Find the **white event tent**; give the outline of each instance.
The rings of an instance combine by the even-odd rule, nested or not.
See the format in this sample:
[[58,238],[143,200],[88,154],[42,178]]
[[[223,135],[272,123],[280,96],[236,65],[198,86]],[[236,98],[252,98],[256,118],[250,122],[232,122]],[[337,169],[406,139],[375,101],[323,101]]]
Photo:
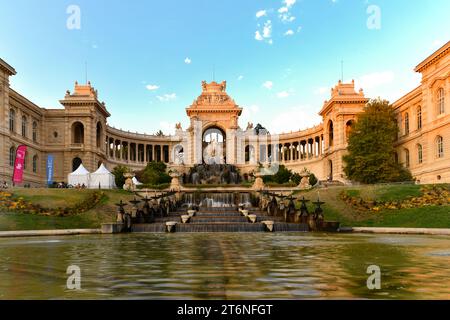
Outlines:
[[89,188],[94,189],[99,189],[97,188],[106,189],[112,189],[116,187],[115,184],[115,178],[113,174],[103,165],[105,164],[101,164],[101,165],[97,170],[97,171],[91,174],[90,173],[90,177]]
[[80,164],[80,165],[77,170],[76,170],[68,175],[68,184],[74,186],[74,187],[78,185],[88,187],[90,178],[90,174],[88,170],[82,165],[84,164]]
[[132,180],[134,185],[139,186],[137,185],[142,185],[142,183],[138,181],[136,177],[133,177]]

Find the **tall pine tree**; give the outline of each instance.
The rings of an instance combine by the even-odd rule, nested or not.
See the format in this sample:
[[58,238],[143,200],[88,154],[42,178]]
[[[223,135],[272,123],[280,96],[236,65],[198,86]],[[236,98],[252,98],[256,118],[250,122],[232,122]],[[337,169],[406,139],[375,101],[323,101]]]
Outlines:
[[349,137],[348,153],[344,158],[345,166],[344,170],[348,178],[353,181],[370,184],[377,183],[408,181],[412,180],[411,173],[401,165],[397,163],[394,156],[395,152],[394,144],[399,130],[395,114],[392,107],[388,101],[380,99],[371,100],[366,106],[364,113],[360,114],[357,121],[352,130]]

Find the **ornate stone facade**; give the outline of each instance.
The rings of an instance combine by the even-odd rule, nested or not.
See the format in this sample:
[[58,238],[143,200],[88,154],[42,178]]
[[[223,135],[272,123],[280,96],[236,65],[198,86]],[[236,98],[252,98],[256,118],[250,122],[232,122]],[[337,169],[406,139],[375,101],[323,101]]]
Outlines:
[[[258,164],[281,163],[300,173],[305,167],[322,180],[346,181],[343,171],[342,157],[346,152],[348,135],[354,122],[368,100],[362,90],[356,91],[353,83],[338,83],[331,91],[331,96],[319,112],[323,119],[322,125],[305,130],[277,135],[268,133],[250,124],[244,130],[238,125],[242,110],[226,92],[226,82],[202,83],[202,93],[186,110],[191,126],[184,131],[178,124],[174,136],[155,136],[122,131],[108,126],[107,120],[110,115],[104,103],[98,100],[98,94],[90,83],[83,85],[75,83],[74,93],[68,91],[61,103],[64,108],[51,110],[38,107],[9,86],[9,77],[16,74],[15,69],[0,59],[0,180],[11,181],[13,161],[16,148],[21,144],[28,145],[24,182],[33,185],[44,185],[46,180],[46,160],[48,153],[54,156],[54,181],[66,181],[69,173],[82,162],[89,171],[95,171],[102,162],[110,169],[117,165],[125,165],[133,169],[142,169],[149,161],[163,161],[180,173],[185,172],[192,165],[203,162],[208,154],[215,156],[209,161],[234,164],[244,173],[253,172]],[[422,183],[450,182],[450,75],[450,41],[417,66],[415,71],[422,74],[422,84],[393,104],[398,117],[401,130],[396,144],[398,160],[410,169],[414,176]]]

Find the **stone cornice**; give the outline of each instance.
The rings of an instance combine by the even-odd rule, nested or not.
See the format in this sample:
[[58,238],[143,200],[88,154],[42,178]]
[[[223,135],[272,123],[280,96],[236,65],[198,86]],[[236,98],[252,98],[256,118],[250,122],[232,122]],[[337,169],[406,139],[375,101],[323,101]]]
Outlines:
[[421,73],[430,66],[437,62],[439,60],[450,52],[450,41],[448,41],[448,42],[423,61],[418,65],[416,67],[414,70],[415,72],[419,72]]
[[16,75],[16,70],[2,59],[0,57],[0,69],[6,72],[9,76]]
[[403,96],[392,104],[394,109],[397,109],[405,104],[409,103],[412,100],[416,98],[422,94],[422,85],[420,85],[405,95]]
[[23,105],[27,108],[34,112],[39,116],[43,116],[43,108],[41,108],[20,94],[11,88],[10,89],[10,96],[9,94],[10,99],[17,101],[18,103]]
[[147,142],[152,141],[150,142],[164,143],[169,144],[170,142],[177,141],[176,136],[160,136],[144,134],[139,133],[135,133],[118,129],[108,126],[106,128],[106,132],[109,136],[109,134],[116,136],[117,138],[121,138],[133,140],[140,140],[140,141],[144,140]]

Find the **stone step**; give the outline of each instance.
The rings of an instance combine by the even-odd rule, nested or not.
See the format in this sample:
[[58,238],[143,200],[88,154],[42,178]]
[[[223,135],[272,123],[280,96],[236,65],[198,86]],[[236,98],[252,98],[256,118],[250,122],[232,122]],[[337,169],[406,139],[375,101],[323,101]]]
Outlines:
[[[205,232],[209,233],[218,232],[266,232],[265,226],[261,223],[257,223],[253,224],[249,223],[207,223],[185,224],[178,223],[175,228],[175,232],[187,233],[190,232]],[[309,227],[305,224],[279,223],[274,223],[274,232],[307,232]],[[166,227],[164,223],[156,223],[152,224],[137,224],[133,225],[132,230],[134,232],[166,232]]]

